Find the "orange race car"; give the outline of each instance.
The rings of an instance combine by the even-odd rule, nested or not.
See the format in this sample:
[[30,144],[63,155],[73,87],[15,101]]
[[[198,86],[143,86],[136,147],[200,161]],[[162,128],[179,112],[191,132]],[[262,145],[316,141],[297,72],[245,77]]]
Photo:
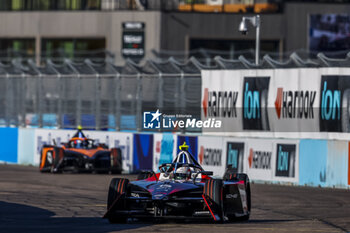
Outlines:
[[93,140],[85,137],[80,126],[75,135],[70,139],[68,143],[64,143],[60,146],[52,145],[44,145],[41,151],[41,156],[39,168],[41,172],[51,172],[55,173],[65,171],[87,172],[91,172],[95,171],[99,173],[102,172],[121,173],[122,169],[122,157],[120,148],[113,148],[109,149],[105,144],[98,144]]

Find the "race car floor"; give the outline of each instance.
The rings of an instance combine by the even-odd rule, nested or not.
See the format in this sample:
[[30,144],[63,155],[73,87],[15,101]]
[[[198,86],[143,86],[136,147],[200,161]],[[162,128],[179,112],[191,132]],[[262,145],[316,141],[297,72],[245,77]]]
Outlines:
[[[246,222],[240,222],[220,224],[193,222],[166,222],[162,223],[144,222],[134,222],[127,224],[109,224],[107,220],[101,218],[105,211],[108,188],[112,175],[85,174],[41,174],[36,167],[12,165],[0,165],[0,232],[72,232],[97,233],[118,232],[122,231],[129,232],[209,232],[213,233],[226,232],[344,232],[350,231],[350,190],[300,187],[258,184],[252,184],[252,211],[250,220]],[[126,175],[121,175],[132,180],[136,176]]]

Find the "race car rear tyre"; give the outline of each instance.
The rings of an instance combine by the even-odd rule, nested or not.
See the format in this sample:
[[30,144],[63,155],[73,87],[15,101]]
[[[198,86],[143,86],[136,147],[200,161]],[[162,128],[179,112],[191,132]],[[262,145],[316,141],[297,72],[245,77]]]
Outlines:
[[62,150],[63,152],[62,148],[56,147],[54,147],[53,154],[53,162],[51,168],[51,173],[59,173],[63,172],[59,169],[60,156],[60,153],[63,153]]
[[237,218],[232,217],[228,216],[229,218],[229,220],[244,221],[245,221],[249,220],[251,208],[251,194],[250,183],[248,175],[244,173],[235,173],[231,171],[227,170],[224,176],[224,180],[230,181],[228,180],[239,181],[244,181],[246,193],[247,200],[248,214],[245,215],[241,217]]
[[204,195],[210,199],[211,203],[208,203],[210,210],[214,213],[212,214],[216,215],[220,217],[220,222],[222,222],[224,217],[223,210],[223,196],[222,198],[223,192],[223,181],[220,179],[209,179],[211,180],[207,180],[204,186]]
[[[42,148],[40,154],[41,154],[40,158],[40,162],[39,167],[40,172],[44,173],[45,172],[50,172],[53,160],[52,155],[52,151],[45,151],[44,151]],[[45,161],[42,160],[45,158]],[[46,152],[45,156],[44,154]]]
[[[123,208],[124,204],[124,200],[118,200],[118,203],[114,203],[119,197],[120,199],[120,195],[126,194],[129,181],[128,179],[120,178],[113,178],[110,183],[110,185],[108,195],[107,206],[107,210],[112,212],[107,217],[110,223],[126,223],[127,221],[127,216],[121,216],[117,214],[113,213],[113,210],[113,209],[117,209]],[[111,210],[110,209],[110,208],[114,208]]]
[[152,177],[154,174],[154,172],[152,171],[143,171],[139,173],[137,179],[138,180],[142,180]]

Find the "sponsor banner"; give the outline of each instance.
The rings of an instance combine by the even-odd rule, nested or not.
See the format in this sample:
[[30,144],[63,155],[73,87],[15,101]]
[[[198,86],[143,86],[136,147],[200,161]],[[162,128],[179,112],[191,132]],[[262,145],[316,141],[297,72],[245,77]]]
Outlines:
[[350,77],[349,73],[350,69],[322,69],[321,73],[320,102],[320,131],[331,132],[350,132],[350,110],[349,112],[350,104]]
[[177,152],[176,147],[177,143],[176,142],[177,136],[169,133],[160,134],[162,133],[157,133],[152,137],[154,137],[153,160],[153,171],[158,172],[159,172],[159,167],[161,164],[168,163],[172,163],[172,162],[175,157]]
[[246,141],[245,166],[247,168],[246,171],[251,179],[256,180],[260,180],[269,181],[273,180],[274,163],[275,159],[274,146],[274,140],[250,139]]
[[243,83],[243,88],[242,92],[243,96],[242,112],[243,118],[243,130],[258,130],[269,131],[270,129],[268,117],[268,94],[269,90],[270,76],[244,76]]
[[0,162],[2,162],[17,163],[18,161],[17,155],[18,145],[18,128],[0,128],[0,148],[1,146],[0,155]]
[[185,142],[189,147],[188,151],[192,154],[197,161],[198,161],[198,154],[197,150],[198,144],[198,140],[197,136],[180,136],[180,134],[177,138],[177,141],[176,154],[179,153],[179,146],[183,144]]
[[204,168],[202,169],[209,171],[213,171],[214,175],[214,176],[218,176],[222,177],[223,176],[225,171],[226,157],[223,152],[224,145],[223,144],[223,138],[221,137],[199,136],[198,139],[198,152],[199,150],[198,159],[199,164]]
[[[242,105],[243,101],[242,96],[242,88],[243,84],[242,73],[244,71],[238,70],[207,70],[202,72],[202,109],[201,114],[202,120],[206,120],[212,118],[222,121],[222,132],[242,132]],[[210,132],[214,129],[202,129],[203,132]],[[252,75],[256,75],[255,71]],[[217,128],[215,132],[218,132]]]
[[244,141],[237,139],[225,137],[224,139],[223,146],[224,153],[222,154],[226,157],[225,170],[230,166],[233,171],[237,173],[243,173],[244,171],[244,161],[245,145]]
[[151,134],[134,134],[133,155],[133,171],[135,172],[141,170],[152,170],[153,168],[153,135]]
[[319,132],[319,92],[320,88],[319,84],[320,76],[319,69],[276,69],[274,72],[274,76],[271,81],[270,89],[268,99],[270,125],[272,131],[279,132]]
[[275,147],[274,145],[275,152],[274,171],[274,181],[278,181],[291,182],[297,183],[299,179],[299,154],[298,141],[279,140],[275,142]]
[[300,159],[299,166],[300,164],[299,171],[299,185],[322,186],[324,187],[326,185],[327,173],[327,159],[328,149],[327,140],[318,140],[306,139],[304,140],[300,140],[299,148],[299,154],[300,152],[299,159]]

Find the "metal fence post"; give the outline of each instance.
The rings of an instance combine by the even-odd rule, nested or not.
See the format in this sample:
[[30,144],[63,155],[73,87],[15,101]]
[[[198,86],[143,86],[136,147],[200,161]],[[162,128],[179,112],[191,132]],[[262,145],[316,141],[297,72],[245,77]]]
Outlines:
[[82,112],[81,114],[82,105],[81,107],[82,102],[81,97],[81,77],[80,73],[78,73],[76,74],[77,78],[78,85],[77,90],[77,102],[76,119],[76,123],[77,125],[81,125],[82,122],[81,119]]
[[38,88],[37,93],[37,102],[38,112],[39,118],[38,123],[39,128],[42,128],[43,126],[43,105],[42,84],[43,78],[41,72],[38,77],[36,88]]
[[95,119],[96,123],[95,125],[95,129],[98,130],[100,129],[101,109],[101,94],[100,96],[101,90],[100,80],[100,76],[97,72],[96,76],[95,101]]
[[119,73],[117,73],[117,74],[115,77],[115,87],[116,93],[115,91],[116,109],[115,113],[116,129],[118,131],[120,131],[121,127],[121,78]]
[[142,98],[141,100],[142,94],[142,89],[141,76],[139,72],[137,75],[137,84],[136,101],[136,121],[137,131],[141,131],[142,129],[142,123],[141,121],[143,116],[142,113]]
[[26,118],[25,120],[26,112],[25,103],[27,87],[26,89],[26,74],[24,73],[22,73],[20,83],[21,81],[20,88],[20,100],[21,116],[21,122],[19,122],[19,125],[23,127],[26,125]]
[[[185,81],[186,83],[184,72],[181,72],[180,81],[180,94],[181,98],[180,96],[181,102],[181,114],[185,114],[185,110],[187,105],[186,102],[186,93],[185,88],[186,84]],[[181,131],[183,133],[186,131],[185,128],[182,128]]]
[[[159,109],[161,113],[163,109],[163,100],[164,102],[163,93],[163,80],[164,82],[163,78],[162,73],[159,73],[158,78],[158,102],[157,100],[158,109]],[[161,131],[162,127],[158,130]]]
[[[176,90],[176,95],[175,93],[176,97],[175,104],[176,111],[180,111],[182,110],[180,109],[182,105],[182,89],[181,85],[182,81],[182,75],[181,73],[179,78],[179,76],[176,76],[176,88],[175,86]],[[178,112],[180,113],[182,112]]]
[[62,128],[63,123],[62,108],[63,88],[63,84],[61,76],[62,75],[58,73],[57,76],[58,88],[59,88],[58,92],[59,96],[58,101],[58,123],[57,127],[60,128]]
[[6,108],[5,111],[6,127],[9,127],[10,125],[10,106],[13,106],[13,104],[11,100],[11,90],[14,91],[11,89],[10,80],[10,76],[7,72],[6,74],[6,95],[5,104]]

